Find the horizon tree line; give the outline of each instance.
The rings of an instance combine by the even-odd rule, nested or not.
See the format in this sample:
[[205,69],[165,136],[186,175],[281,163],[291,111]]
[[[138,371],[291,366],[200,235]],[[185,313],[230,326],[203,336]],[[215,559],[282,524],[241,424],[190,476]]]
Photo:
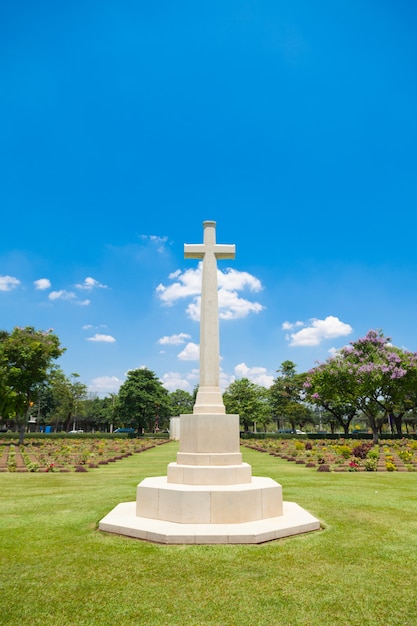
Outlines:
[[[289,430],[310,428],[317,431],[327,426],[332,433],[339,429],[346,435],[358,424],[370,427],[376,443],[385,427],[401,437],[403,425],[415,427],[417,420],[417,354],[395,347],[382,331],[370,330],[365,336],[340,349],[336,354],[307,372],[297,373],[296,364],[288,360],[282,363],[271,387],[266,388],[245,378],[235,380],[224,391],[223,398],[227,413],[239,413],[242,431],[267,431],[281,429],[290,424]],[[65,352],[58,337],[50,330],[46,331],[16,327],[12,332],[0,331],[0,430],[11,428],[19,431],[19,440],[23,442],[24,435],[30,426],[40,429],[48,427],[55,431],[67,431],[78,428],[102,432],[124,427],[132,428],[138,433],[168,430],[170,417],[192,412],[198,387],[192,393],[179,389],[169,393],[152,370],[142,368],[129,371],[117,394],[110,394],[104,398],[92,397],[76,372],[68,376],[53,362]]]

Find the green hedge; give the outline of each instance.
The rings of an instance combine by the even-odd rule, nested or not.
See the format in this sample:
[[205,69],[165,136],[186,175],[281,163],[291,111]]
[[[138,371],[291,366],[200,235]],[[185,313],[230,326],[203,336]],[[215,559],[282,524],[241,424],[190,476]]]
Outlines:
[[[256,439],[260,440],[267,439],[292,439],[296,438],[301,440],[310,439],[317,440],[321,439],[334,440],[343,439],[370,440],[374,439],[372,433],[350,433],[346,435],[343,433],[307,433],[302,435],[298,435],[289,433],[266,433],[260,432],[258,433],[246,432],[240,431],[240,437],[242,440],[249,439]],[[403,433],[402,435],[387,433],[382,433],[379,438],[386,440],[392,440],[405,438],[408,439],[417,439],[417,433],[407,434]]]
[[[25,433],[25,438],[38,439],[62,439],[66,438],[74,440],[75,439],[94,439],[101,438],[118,439],[137,438],[135,437],[150,439],[150,438],[163,439],[169,438],[169,434],[163,433],[146,433],[139,436],[135,434],[127,433],[119,433],[97,432],[93,433],[91,432],[75,434],[70,434],[66,432],[62,431],[63,432],[51,433],[29,432]],[[0,432],[0,440],[3,439],[10,440],[19,438],[19,432],[6,431],[8,432]]]

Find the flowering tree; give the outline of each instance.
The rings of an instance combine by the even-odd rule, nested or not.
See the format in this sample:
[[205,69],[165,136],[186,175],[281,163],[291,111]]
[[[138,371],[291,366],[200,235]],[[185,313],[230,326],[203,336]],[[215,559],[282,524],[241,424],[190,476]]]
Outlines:
[[341,420],[348,426],[356,412],[362,412],[368,419],[376,443],[379,438],[379,417],[388,418],[399,434],[401,433],[401,425],[404,414],[417,406],[417,353],[413,353],[394,347],[381,331],[370,330],[365,337],[361,338],[342,349],[333,357],[309,372],[305,384],[308,397],[317,404],[334,413],[340,411]]

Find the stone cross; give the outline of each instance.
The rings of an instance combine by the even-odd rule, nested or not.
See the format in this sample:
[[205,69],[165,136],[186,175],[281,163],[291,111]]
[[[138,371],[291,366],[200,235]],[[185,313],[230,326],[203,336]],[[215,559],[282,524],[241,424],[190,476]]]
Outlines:
[[202,278],[200,324],[200,382],[193,413],[225,413],[225,409],[220,388],[219,325],[218,304],[217,259],[235,259],[235,245],[223,244],[216,244],[215,221],[203,221],[204,233],[203,244],[184,244],[184,257],[202,259]]

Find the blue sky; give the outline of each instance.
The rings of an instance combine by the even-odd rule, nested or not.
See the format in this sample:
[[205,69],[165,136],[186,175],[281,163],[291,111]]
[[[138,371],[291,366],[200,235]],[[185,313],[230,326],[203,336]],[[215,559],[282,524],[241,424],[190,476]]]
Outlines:
[[220,344],[223,389],[235,379],[245,377],[269,387],[282,362],[290,358],[301,372],[328,358],[334,350],[374,329],[381,329],[397,345],[417,352],[417,264],[415,215],[417,206],[417,4],[404,0],[252,1],[201,1],[75,0],[64,2],[17,0],[0,5],[0,197],[1,219],[0,270],[0,328],[11,331],[15,325],[55,330],[67,352],[58,362],[68,376],[75,371],[93,394],[116,393],[128,370],[144,366],[154,371],[170,391],[180,388],[191,392],[198,381],[198,324],[199,262],[184,258],[184,243],[202,243],[204,219],[217,221],[217,243],[236,244],[236,259],[219,262]]

